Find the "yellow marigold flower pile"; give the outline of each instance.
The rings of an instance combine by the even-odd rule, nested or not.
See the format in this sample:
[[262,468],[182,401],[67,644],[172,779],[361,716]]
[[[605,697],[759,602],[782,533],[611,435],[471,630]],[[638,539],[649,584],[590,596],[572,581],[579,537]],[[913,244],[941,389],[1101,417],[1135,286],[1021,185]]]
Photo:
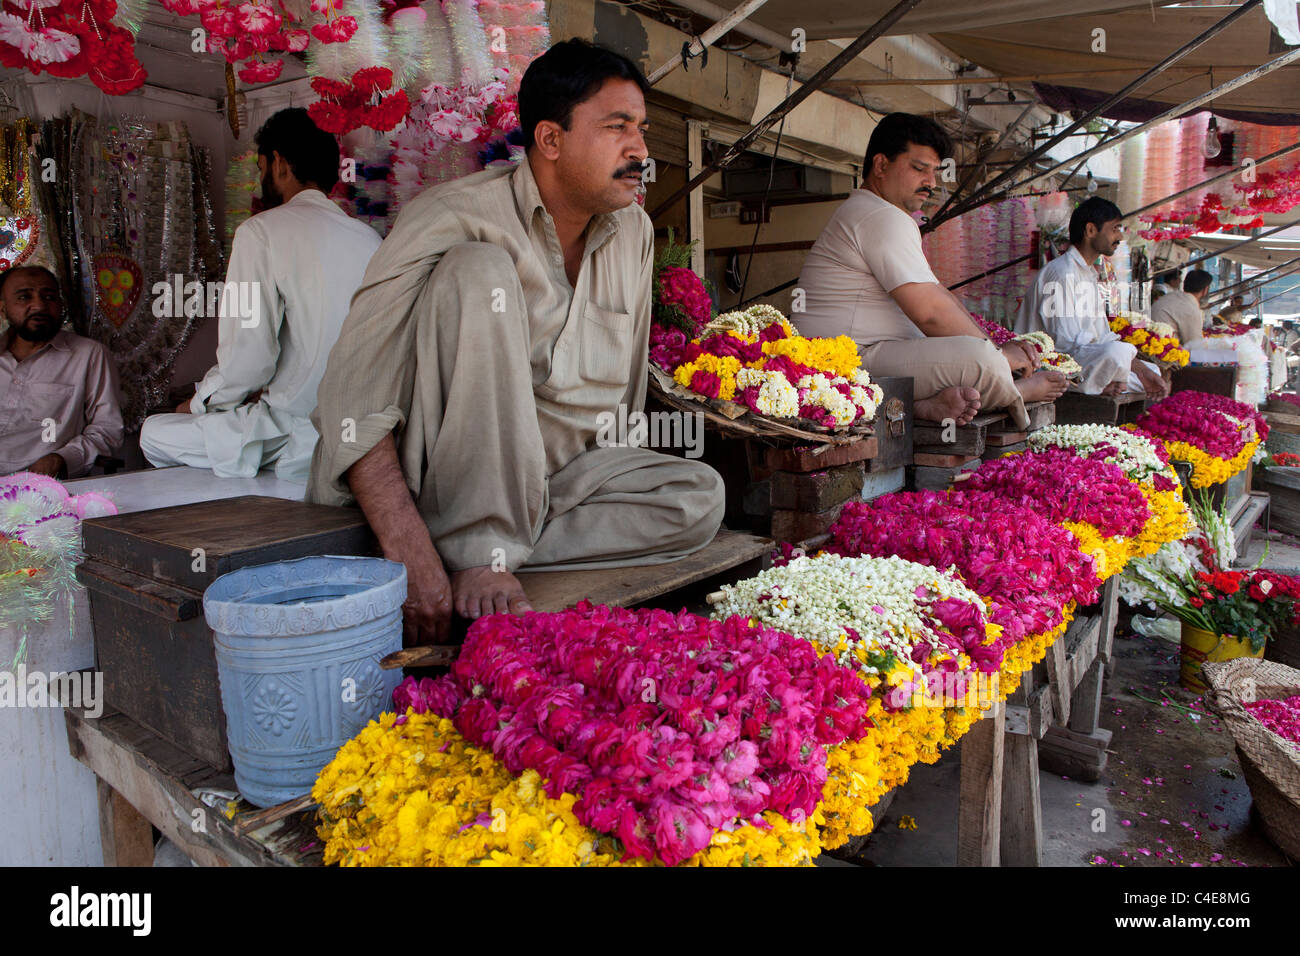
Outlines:
[[1191,484],[1193,488],[1203,488],[1224,482],[1245,469],[1258,449],[1260,440],[1256,439],[1245,444],[1241,450],[1231,459],[1227,460],[1211,455],[1192,444],[1180,441],[1164,443],[1169,455],[1173,459],[1189,462],[1192,466]]
[[[785,356],[797,363],[830,372],[839,377],[850,378],[860,366],[861,362],[856,343],[849,336],[842,335],[832,338],[812,338],[794,337],[765,342],[763,346],[763,354],[770,356]],[[762,363],[750,363],[750,367],[757,367]]]
[[1177,338],[1157,335],[1151,330],[1133,326],[1124,316],[1118,316],[1110,320],[1110,329],[1120,336],[1122,341],[1136,346],[1142,354],[1164,362],[1186,367],[1190,359],[1190,355]]
[[[540,776],[531,769],[514,778],[489,752],[469,744],[447,719],[411,711],[401,725],[391,712],[368,724],[322,771],[311,794],[321,807],[318,834],[325,844],[324,862],[348,866],[584,866],[647,865],[641,858],[623,861],[618,841],[581,825],[572,809],[578,798],[565,792],[558,800],[546,796]],[[814,824],[791,822],[773,813],[763,814],[769,827],[743,826],[729,832],[718,831],[708,847],[682,864],[699,866],[810,865],[822,847]]]

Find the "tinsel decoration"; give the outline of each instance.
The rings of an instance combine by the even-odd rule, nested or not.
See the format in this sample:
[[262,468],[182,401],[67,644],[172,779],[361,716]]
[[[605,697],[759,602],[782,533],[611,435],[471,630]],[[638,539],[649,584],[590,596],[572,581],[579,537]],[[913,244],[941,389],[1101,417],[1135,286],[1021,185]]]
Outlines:
[[25,471],[0,479],[0,627],[18,627],[21,636],[11,667],[16,667],[25,660],[29,627],[50,620],[59,601],[68,601],[70,634],[72,627],[71,598],[78,585],[74,571],[83,559],[81,532],[82,519],[117,514],[117,508],[110,499],[96,491],[72,497],[61,483],[51,478]]
[[459,72],[457,79],[462,83],[475,88],[486,86],[495,79],[493,62],[488,47],[486,31],[476,8],[475,0],[448,0],[444,7],[450,27],[453,48]]
[[390,59],[388,39],[389,30],[384,26],[377,4],[371,0],[346,0],[346,4],[334,4],[356,22],[356,30],[346,42],[323,43],[313,42],[307,48],[307,71],[309,76],[347,82],[358,70],[388,63]]

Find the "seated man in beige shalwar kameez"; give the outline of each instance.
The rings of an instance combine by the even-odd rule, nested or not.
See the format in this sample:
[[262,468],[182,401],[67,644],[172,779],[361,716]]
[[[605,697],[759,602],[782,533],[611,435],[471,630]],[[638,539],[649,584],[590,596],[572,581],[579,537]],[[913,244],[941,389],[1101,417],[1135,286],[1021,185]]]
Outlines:
[[518,97],[528,154],[517,167],[494,168],[426,190],[405,207],[366,270],[322,380],[312,420],[319,432],[306,499],[336,505],[359,503],[389,559],[404,563],[408,571],[407,640],[425,644],[445,636],[453,607],[464,617],[531,609],[514,571],[628,566],[667,562],[700,549],[715,537],[724,507],[723,481],[709,466],[642,448],[599,446],[597,416],[624,404],[635,411],[644,407],[652,288],[653,228],[635,201],[645,157],[645,79],[629,60],[579,40],[558,43],[529,66]]

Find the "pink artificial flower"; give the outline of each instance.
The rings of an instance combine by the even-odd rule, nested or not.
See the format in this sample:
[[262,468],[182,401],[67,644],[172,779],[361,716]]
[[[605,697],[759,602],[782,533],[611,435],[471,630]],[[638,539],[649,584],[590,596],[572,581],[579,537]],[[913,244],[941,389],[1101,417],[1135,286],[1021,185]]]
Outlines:
[[311,34],[323,43],[347,42],[356,33],[358,26],[356,19],[350,16],[343,16],[327,23],[314,24],[311,28]]
[[276,33],[280,28],[284,19],[270,7],[255,2],[244,2],[235,7],[237,22],[240,28],[250,34],[263,35],[270,35]]

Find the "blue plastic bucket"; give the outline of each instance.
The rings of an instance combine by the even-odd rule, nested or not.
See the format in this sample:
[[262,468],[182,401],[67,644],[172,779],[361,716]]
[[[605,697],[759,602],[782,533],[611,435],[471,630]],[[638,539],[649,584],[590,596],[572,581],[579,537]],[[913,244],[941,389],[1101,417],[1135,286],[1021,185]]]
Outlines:
[[391,695],[401,678],[400,670],[381,670],[378,660],[402,646],[402,605],[407,595],[405,566],[376,557],[314,556],[239,569],[216,579],[204,593],[204,616],[215,634],[215,649],[229,745],[239,792],[252,804],[266,808],[309,792],[319,773],[342,745],[391,705]]

